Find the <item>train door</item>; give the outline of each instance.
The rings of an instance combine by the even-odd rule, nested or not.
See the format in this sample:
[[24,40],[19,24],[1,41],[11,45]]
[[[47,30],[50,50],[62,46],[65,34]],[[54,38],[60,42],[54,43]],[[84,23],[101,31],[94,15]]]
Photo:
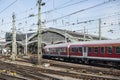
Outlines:
[[83,57],[87,57],[87,56],[88,52],[87,54],[88,51],[88,47],[83,47]]

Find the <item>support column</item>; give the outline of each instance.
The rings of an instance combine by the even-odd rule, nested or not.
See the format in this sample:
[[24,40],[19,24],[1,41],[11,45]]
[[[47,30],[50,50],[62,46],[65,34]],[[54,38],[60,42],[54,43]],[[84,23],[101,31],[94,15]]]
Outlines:
[[13,22],[12,27],[12,61],[15,61],[16,56],[17,52],[16,37],[16,33],[15,29],[16,31],[15,24],[15,14],[13,12],[12,19],[13,17],[12,24]]
[[42,41],[41,43],[42,40],[42,37],[41,32],[42,34],[41,21],[41,12],[40,14],[41,10],[41,1],[43,0],[38,0],[38,53],[37,51],[38,57],[38,65],[41,65],[42,63],[41,64],[42,60],[42,49],[41,45]]

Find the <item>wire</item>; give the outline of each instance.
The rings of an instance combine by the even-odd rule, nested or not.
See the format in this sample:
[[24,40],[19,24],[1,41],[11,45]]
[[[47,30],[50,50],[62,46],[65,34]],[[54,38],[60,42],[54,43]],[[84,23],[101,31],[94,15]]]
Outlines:
[[35,7],[29,9],[22,12],[16,14],[16,15],[20,15],[29,11],[31,11],[35,9],[36,9],[36,5]]
[[[71,25],[75,25],[85,23],[95,21],[99,19],[98,17],[97,19],[93,19],[84,21],[79,22],[70,24]],[[32,18],[30,17],[22,17],[24,18],[18,19],[15,21],[20,21],[28,18]],[[116,14],[115,15],[113,15],[101,18],[101,19],[113,16],[115,16]],[[3,24],[3,25],[12,23],[10,22],[6,23]],[[37,13],[36,15],[32,16],[34,17],[38,15]],[[117,14],[117,15],[120,15],[120,13]]]
[[18,1],[16,0],[13,2],[1,11],[0,10],[0,14],[3,12],[15,3]]
[[70,0],[66,2],[61,5],[65,5],[73,1],[74,0]]
[[46,13],[50,12],[61,9],[67,7],[77,4],[87,1],[89,0],[84,0],[71,4],[60,7],[54,8],[54,9],[43,12],[41,13]]
[[63,16],[50,20],[46,21],[46,23],[47,23],[57,20],[61,19],[65,17],[73,15],[78,13],[81,12],[94,8],[101,6],[112,1],[113,0],[110,0],[103,2],[99,4],[97,4],[93,6],[80,10],[67,15]]

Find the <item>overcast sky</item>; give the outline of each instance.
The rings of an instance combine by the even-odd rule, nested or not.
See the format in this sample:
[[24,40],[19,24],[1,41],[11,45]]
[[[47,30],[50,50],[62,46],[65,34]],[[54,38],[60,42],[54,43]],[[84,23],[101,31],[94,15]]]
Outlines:
[[[101,18],[102,24],[101,22],[102,30],[102,36],[114,39],[116,39],[120,38],[120,0],[42,0],[42,2],[45,2],[45,5],[40,7],[43,9],[41,9],[42,15],[41,13],[42,18],[42,22],[44,22],[43,27],[46,28],[52,27],[55,28],[70,30],[74,31],[83,32],[84,27],[86,27],[86,31],[89,35],[90,34],[98,35],[99,20],[97,19]],[[16,17],[16,21],[15,25],[16,25],[17,32],[19,32],[18,29],[23,32],[27,32],[30,28],[31,29],[37,30],[37,12],[38,8],[37,4],[37,0],[0,0],[0,36],[4,38],[5,32],[11,32],[12,24],[12,15],[14,11]],[[31,15],[36,15],[32,17],[31,16]]]

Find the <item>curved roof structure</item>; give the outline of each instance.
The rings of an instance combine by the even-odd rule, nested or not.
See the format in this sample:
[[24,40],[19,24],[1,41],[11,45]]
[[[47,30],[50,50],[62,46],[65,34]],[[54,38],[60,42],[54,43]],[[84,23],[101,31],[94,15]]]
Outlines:
[[[85,41],[83,40],[88,41],[95,40],[99,40],[99,37],[93,35],[87,34],[85,34],[85,38],[83,33],[81,33],[71,31],[58,29],[54,28],[46,28],[48,29],[43,29],[42,32],[42,41],[47,44],[61,43],[70,42],[74,42]],[[37,40],[37,33],[35,33],[28,38],[28,42],[31,41],[35,42],[33,41]],[[108,40],[108,38],[102,38],[102,40]]]
[[[80,33],[72,31],[65,30],[53,28],[45,28],[47,29],[43,29],[42,32],[42,43],[47,44],[52,44],[67,43],[65,42],[70,43],[75,42],[86,41],[99,40],[99,38],[98,37],[93,35],[87,34],[84,35],[83,33]],[[32,34],[27,34],[29,35],[27,41],[28,46],[30,44],[38,42],[37,41],[37,37],[38,33],[30,33]],[[25,46],[25,41],[26,43],[25,39],[26,41],[25,37],[23,40],[23,36],[25,36],[25,34],[21,37],[22,41],[17,41],[19,45],[20,44],[24,46]],[[108,38],[103,38],[102,36],[102,40],[108,40]],[[11,42],[6,42],[6,45],[10,43]],[[12,36],[7,36],[10,37]],[[19,35],[18,37],[20,38]]]

